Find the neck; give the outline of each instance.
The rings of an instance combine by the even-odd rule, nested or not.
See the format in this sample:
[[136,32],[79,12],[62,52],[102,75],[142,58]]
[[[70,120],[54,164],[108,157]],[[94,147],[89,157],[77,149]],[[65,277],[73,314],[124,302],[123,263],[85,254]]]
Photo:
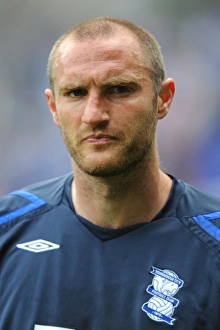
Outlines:
[[76,164],[73,164],[74,174],[74,178],[72,186],[72,197],[76,213],[80,215],[98,226],[109,228],[120,228],[138,223],[151,221],[164,205],[168,198],[172,183],[171,179],[159,169],[158,160],[153,166],[151,158],[150,166],[146,166],[146,161],[144,164],[140,164],[134,169],[128,173],[106,178],[93,177],[82,172]]

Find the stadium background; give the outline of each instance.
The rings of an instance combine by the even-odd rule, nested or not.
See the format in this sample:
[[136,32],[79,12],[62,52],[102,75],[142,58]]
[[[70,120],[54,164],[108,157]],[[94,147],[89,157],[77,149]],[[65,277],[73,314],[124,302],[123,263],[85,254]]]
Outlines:
[[220,197],[220,5],[220,1],[192,0],[91,0],[0,0],[0,143],[0,196],[35,182],[64,174],[71,171],[70,160],[61,139],[59,130],[54,126],[48,110],[44,96],[44,90],[48,85],[46,75],[46,65],[50,49],[57,38],[71,26],[81,21],[92,17],[105,15],[118,17],[130,20],[153,33],[161,45],[165,60],[167,75],[175,79],[177,87],[176,96],[169,115],[158,124],[158,141],[161,165],[165,170],[190,183]]

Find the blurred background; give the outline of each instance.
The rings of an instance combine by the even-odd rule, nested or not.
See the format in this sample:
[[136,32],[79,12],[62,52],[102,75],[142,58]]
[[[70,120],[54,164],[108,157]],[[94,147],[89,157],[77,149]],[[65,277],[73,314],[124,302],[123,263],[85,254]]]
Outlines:
[[70,27],[83,20],[102,15],[113,16],[130,20],[151,32],[160,43],[166,64],[167,76],[175,79],[177,88],[175,98],[169,115],[158,124],[158,144],[162,169],[200,188],[220,197],[220,5],[220,1],[204,0],[98,0],[0,0],[0,167],[0,196],[11,191],[36,182],[64,174],[71,171],[70,159],[62,142],[59,130],[53,123],[49,113],[44,95],[44,89],[48,87],[46,72],[47,59],[51,48],[56,40]]

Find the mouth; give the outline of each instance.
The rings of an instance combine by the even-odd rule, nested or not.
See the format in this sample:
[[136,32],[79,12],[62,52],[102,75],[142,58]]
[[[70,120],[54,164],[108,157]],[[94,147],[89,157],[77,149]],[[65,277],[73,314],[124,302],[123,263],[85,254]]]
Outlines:
[[112,136],[105,134],[94,134],[87,136],[82,140],[84,141],[90,143],[88,144],[97,145],[105,145],[110,143],[115,140],[116,140],[116,138]]

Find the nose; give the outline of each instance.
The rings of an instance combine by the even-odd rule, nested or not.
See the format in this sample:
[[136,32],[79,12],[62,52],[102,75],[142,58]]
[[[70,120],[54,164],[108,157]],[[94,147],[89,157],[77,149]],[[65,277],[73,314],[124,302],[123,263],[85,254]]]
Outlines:
[[98,92],[90,92],[87,97],[87,98],[82,118],[82,121],[87,124],[94,125],[96,125],[102,123],[106,123],[110,120],[109,115],[107,107],[107,100],[104,95],[100,95],[102,94]]

